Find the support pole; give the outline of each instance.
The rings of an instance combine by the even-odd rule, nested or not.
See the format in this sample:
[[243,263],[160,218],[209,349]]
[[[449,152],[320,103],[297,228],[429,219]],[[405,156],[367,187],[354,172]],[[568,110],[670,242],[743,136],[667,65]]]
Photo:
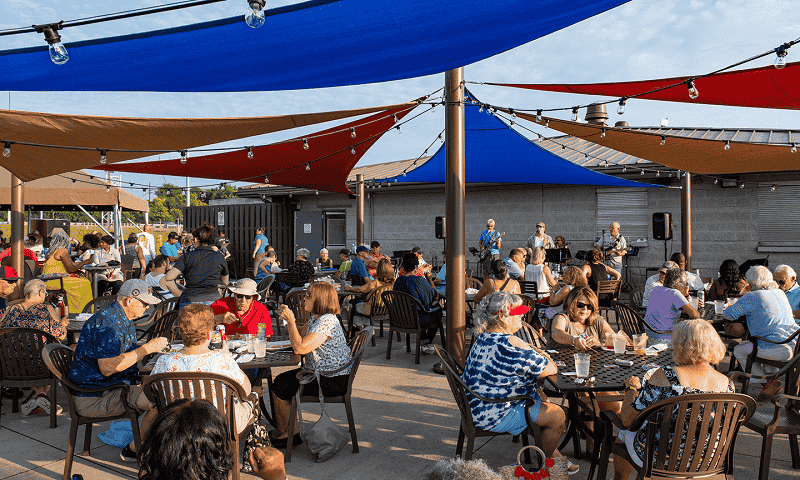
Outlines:
[[75,205],[83,212],[102,230],[107,234],[105,235],[111,235],[109,231],[103,226],[103,224],[97,221],[82,205]]
[[465,286],[465,135],[463,67],[445,72],[445,93],[446,97],[445,118],[446,144],[446,231],[447,245],[446,260],[447,264],[446,281],[447,309],[447,349],[455,360],[461,365],[465,365],[465,331],[466,319]]
[[364,226],[365,204],[365,191],[363,174],[357,174],[357,206],[356,229],[356,246],[364,245]]
[[[24,221],[24,184],[17,176],[11,175],[11,216],[10,220],[11,232],[11,258],[12,266],[20,277],[24,276]],[[25,282],[18,282],[19,285]]]
[[681,192],[681,246],[682,252],[686,259],[686,271],[692,271],[692,236],[691,227],[692,223],[691,214],[691,174],[687,172],[683,176],[681,182],[682,187]]

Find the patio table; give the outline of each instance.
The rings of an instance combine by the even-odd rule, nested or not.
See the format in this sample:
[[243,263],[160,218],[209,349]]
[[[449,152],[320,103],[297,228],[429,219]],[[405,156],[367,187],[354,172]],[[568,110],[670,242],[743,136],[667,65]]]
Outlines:
[[92,288],[93,298],[98,298],[97,285],[98,280],[97,277],[97,273],[105,271],[113,267],[106,265],[86,265],[81,268],[84,270],[91,276],[92,284]]

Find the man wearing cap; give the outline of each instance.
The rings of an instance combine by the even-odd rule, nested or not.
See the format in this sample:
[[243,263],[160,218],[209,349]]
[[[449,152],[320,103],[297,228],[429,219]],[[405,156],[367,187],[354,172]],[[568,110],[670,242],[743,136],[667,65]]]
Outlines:
[[178,260],[179,256],[179,235],[175,231],[168,233],[168,238],[166,242],[161,246],[160,251],[161,254],[167,256],[170,262],[174,262]]
[[352,263],[350,259],[350,251],[346,248],[339,251],[341,265],[340,263],[339,271],[334,274],[338,277],[349,276],[350,271]]
[[670,269],[675,268],[679,268],[675,262],[671,261],[666,261],[659,270],[658,274],[652,276],[647,279],[643,295],[642,306],[646,308],[649,302],[649,296],[655,286],[663,286],[666,272]]
[[19,292],[15,293],[17,289],[17,282],[20,278],[17,273],[16,270],[11,267],[6,266],[4,267],[0,266],[0,318],[5,314],[5,309],[8,301],[12,300],[20,295]]
[[373,276],[369,274],[365,262],[368,259],[369,250],[366,246],[362,245],[357,247],[356,252],[356,256],[352,261],[350,272],[352,282],[354,286],[362,285],[369,280],[374,280]]
[[542,222],[538,222],[536,225],[536,233],[528,238],[526,245],[528,248],[532,250],[537,247],[542,247],[546,249],[550,249],[555,248],[553,240],[549,235],[545,233],[545,224]]
[[[116,301],[93,315],[83,325],[68,378],[80,387],[88,389],[107,388],[125,383],[130,385],[129,392],[119,389],[95,393],[75,393],[75,406],[81,416],[97,417],[124,414],[124,402],[140,411],[147,411],[143,418],[141,427],[143,436],[155,416],[155,411],[151,410],[152,406],[141,392],[141,382],[136,364],[146,356],[161,350],[169,343],[165,337],[156,338],[141,346],[137,346],[137,334],[132,320],[143,316],[148,306],[158,304],[159,300],[152,295],[149,285],[141,279],[131,279],[122,284]],[[125,461],[136,461],[132,443],[121,451],[121,458]]]
[[686,271],[689,289],[691,291],[697,291],[704,290],[705,288],[700,276],[694,273],[685,270],[687,262],[685,256],[680,252],[674,252],[670,258],[671,261],[676,263],[680,269]]
[[225,324],[225,330],[226,336],[237,334],[256,334],[259,322],[265,324],[267,337],[272,335],[271,317],[266,306],[260,302],[260,296],[257,292],[257,284],[253,279],[245,278],[228,286],[228,290],[234,295],[221,298],[211,305],[216,325]]
[[390,260],[388,256],[381,253],[381,244],[377,241],[372,241],[370,245],[370,250],[366,259],[365,260],[366,267],[370,276],[374,278],[377,274],[377,264],[381,259],[385,258]]

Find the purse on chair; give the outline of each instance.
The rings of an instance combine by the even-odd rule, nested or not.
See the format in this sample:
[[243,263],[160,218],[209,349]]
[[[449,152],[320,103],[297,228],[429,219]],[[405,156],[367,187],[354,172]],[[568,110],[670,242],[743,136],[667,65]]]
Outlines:
[[[312,426],[308,429],[304,431],[300,428],[300,435],[312,453],[316,455],[316,462],[321,463],[331,458],[342,448],[349,443],[350,439],[349,435],[342,431],[342,429],[332,422],[325,409],[324,398],[322,391],[319,373],[315,371],[314,374],[317,380],[321,412],[319,420]],[[314,378],[309,374],[312,372],[299,372],[298,377],[300,384],[307,384]],[[296,400],[298,407],[298,414],[299,422],[302,426],[302,418],[300,398],[300,389],[298,389]]]
[[[537,447],[532,445],[524,447],[518,452],[516,465],[502,466],[498,471],[503,480],[515,480],[519,479],[530,480],[568,480],[569,476],[567,471],[568,465],[568,461],[567,457],[563,456],[552,458],[546,457],[543,451]],[[526,449],[532,449],[539,453],[544,462],[542,467],[538,470],[532,471],[526,470],[523,466],[521,456]]]

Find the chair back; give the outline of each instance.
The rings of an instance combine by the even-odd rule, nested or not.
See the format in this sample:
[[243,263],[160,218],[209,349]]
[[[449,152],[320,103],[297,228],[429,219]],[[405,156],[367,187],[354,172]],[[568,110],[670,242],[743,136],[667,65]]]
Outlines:
[[465,277],[465,288],[473,288],[477,290],[481,290],[483,283],[479,280],[470,276],[466,276],[468,277]]
[[423,307],[419,301],[407,293],[392,290],[382,291],[381,296],[388,311],[390,324],[391,326],[403,329],[416,330],[420,330],[419,319],[419,312]]
[[365,302],[370,304],[370,316],[375,317],[388,315],[388,309],[381,296],[384,291],[392,290],[393,286],[392,284],[384,284],[370,292],[370,293],[365,300]]
[[[643,471],[639,478],[694,478],[715,475],[732,475],[735,438],[740,426],[752,416],[756,408],[754,399],[744,394],[728,393],[707,393],[683,395],[658,402],[641,412],[633,422],[630,431],[642,429],[643,422],[647,420]],[[657,432],[660,439],[656,443]]]
[[47,365],[43,360],[41,352],[46,345],[59,343],[57,339],[49,333],[40,330],[29,328],[14,328],[3,331],[0,335],[0,379],[7,381],[27,381],[48,379],[52,377]]
[[95,313],[111,304],[117,300],[117,296],[113,295],[106,295],[95,298],[85,305],[81,313]]
[[373,336],[373,326],[366,326],[350,341],[351,359],[351,366],[348,383],[348,392],[351,391],[353,382],[355,377],[366,346],[367,341]]
[[42,351],[42,359],[52,374],[59,380],[70,399],[70,404],[71,412],[73,412],[72,405],[72,394],[77,391],[82,391],[87,390],[80,387],[67,377],[75,357],[75,351],[65,345],[58,343],[46,344]]
[[437,345],[433,345],[442,362],[446,377],[455,401],[459,409],[461,416],[461,425],[467,435],[476,430],[469,403],[469,398],[466,392],[468,388],[461,376],[463,370],[446,350]]
[[175,334],[174,330],[179,311],[172,310],[160,316],[147,330],[140,340],[147,342],[155,338],[166,337],[168,341],[172,342],[175,338]]
[[297,326],[307,324],[310,320],[311,314],[305,310],[304,306],[306,299],[306,290],[296,291],[288,294],[285,298],[285,303],[292,311],[295,317]]
[[522,294],[530,296],[534,299],[538,299],[538,287],[537,282],[531,281],[517,280],[520,286],[520,290]]
[[642,318],[630,307],[619,302],[615,301],[612,304],[615,314],[618,326],[631,338],[636,334],[644,333],[643,322]]
[[611,295],[618,299],[621,288],[621,280],[602,280],[597,283],[597,288],[596,293],[599,299],[601,295]]
[[629,304],[635,311],[639,311],[644,310],[643,302],[643,298],[644,290],[637,288],[630,292],[629,297]]
[[541,349],[545,346],[546,342],[544,338],[532,325],[522,322],[521,327],[514,335],[520,338],[527,343]]
[[[794,357],[787,362],[788,369],[785,374],[783,393],[796,397],[800,397],[800,358],[800,354],[796,353]],[[796,412],[800,412],[800,401],[792,399],[788,399],[788,408]],[[799,339],[797,343],[800,343]]]
[[26,258],[24,261],[24,279],[26,282],[34,278],[37,278],[40,274],[40,268],[37,263],[30,259]]
[[536,329],[540,329],[545,326],[541,325],[537,315],[538,312],[537,307],[538,309],[537,301],[532,297],[523,293],[518,296],[522,299],[522,304],[526,306],[530,309],[523,318],[523,323],[533,326]]
[[275,280],[277,275],[268,275],[259,282],[257,288],[257,292],[260,296],[261,300],[260,301],[264,302],[268,293],[270,287]]
[[[120,267],[121,271],[126,278],[128,278],[128,272],[133,272],[133,264],[136,257],[133,255],[126,254],[122,254],[120,257],[120,263],[121,263]],[[140,267],[143,269],[147,266],[146,265]]]
[[283,271],[275,274],[275,281],[287,284],[292,287],[296,287],[300,286],[300,279],[298,273],[292,272]]

